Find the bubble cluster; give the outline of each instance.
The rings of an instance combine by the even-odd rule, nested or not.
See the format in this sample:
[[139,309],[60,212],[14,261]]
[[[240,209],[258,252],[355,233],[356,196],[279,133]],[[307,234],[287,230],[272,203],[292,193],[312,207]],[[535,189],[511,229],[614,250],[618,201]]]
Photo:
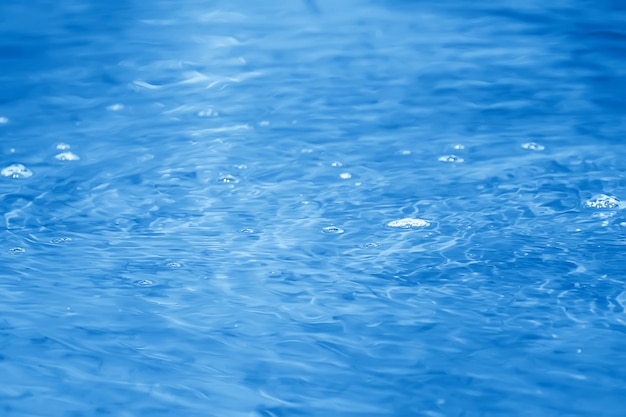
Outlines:
[[602,209],[606,209],[623,208],[624,204],[616,197],[603,194],[599,194],[594,196],[585,202],[585,206],[589,208]]
[[323,228],[322,231],[323,233],[334,234],[340,234],[344,232],[344,230],[336,226],[332,225],[333,226],[328,226]]
[[454,155],[445,155],[438,158],[438,161],[442,162],[451,163],[460,163],[464,162],[464,159],[458,156]]
[[0,175],[16,179],[23,178],[28,178],[32,176],[33,172],[21,164],[13,164],[4,168],[0,171]]
[[529,142],[521,145],[522,148],[527,150],[538,151],[542,151],[546,148],[544,146],[534,142]]
[[388,223],[387,226],[397,228],[406,228],[404,229],[426,227],[430,225],[430,223],[424,219],[414,218],[402,218],[404,219],[395,220]]

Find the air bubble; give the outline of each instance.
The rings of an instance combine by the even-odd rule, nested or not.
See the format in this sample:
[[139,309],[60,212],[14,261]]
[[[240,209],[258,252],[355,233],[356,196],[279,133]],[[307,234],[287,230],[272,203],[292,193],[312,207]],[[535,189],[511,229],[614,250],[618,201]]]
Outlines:
[[245,229],[241,229],[240,232],[242,233],[251,234],[256,232],[253,229],[249,228],[243,228]]
[[373,242],[369,242],[363,245],[364,248],[377,248],[381,246],[377,243]]
[[134,285],[141,287],[147,287],[154,286],[155,284],[152,280],[146,279],[143,280],[135,281]]
[[397,228],[406,228],[404,229],[426,227],[431,224],[427,221],[422,219],[416,218],[402,218],[404,219],[395,220],[388,223],[387,226]]
[[67,237],[58,237],[60,238],[55,238],[50,241],[50,242],[55,244],[62,243],[70,242],[71,240],[71,238]]
[[340,178],[344,179],[348,179],[352,178],[352,175],[350,173],[346,172],[339,174]]
[[464,162],[464,159],[458,156],[454,155],[445,155],[438,158],[438,161],[442,162],[451,163],[460,163]]
[[337,161],[333,161],[331,164],[331,166],[336,167],[340,167],[344,165],[341,162]]
[[14,164],[9,166],[8,166],[1,170],[0,173],[3,176],[17,179],[20,178],[28,178],[32,176],[33,172],[21,164]]
[[529,142],[521,145],[522,148],[527,150],[538,151],[542,151],[546,148],[544,146],[539,144],[535,142]]
[[225,174],[227,175],[221,175],[218,180],[218,182],[225,183],[238,183],[239,181],[237,178],[229,174]]
[[333,234],[340,234],[344,232],[344,230],[336,226],[329,226],[322,229],[323,234],[324,233]]
[[68,151],[69,152],[63,152],[56,155],[55,158],[62,161],[73,161],[80,160],[79,156],[73,153]]
[[68,150],[70,149],[70,145],[62,142],[58,144],[57,143],[56,148],[58,150]]
[[19,253],[23,253],[27,251],[23,248],[19,247],[15,247],[8,250],[9,252],[10,253],[14,254]]
[[465,148],[465,146],[461,144],[455,144],[454,146],[453,144],[453,149],[458,150],[464,150]]
[[182,264],[178,262],[170,262],[165,265],[168,268],[172,269],[181,268],[182,266]]

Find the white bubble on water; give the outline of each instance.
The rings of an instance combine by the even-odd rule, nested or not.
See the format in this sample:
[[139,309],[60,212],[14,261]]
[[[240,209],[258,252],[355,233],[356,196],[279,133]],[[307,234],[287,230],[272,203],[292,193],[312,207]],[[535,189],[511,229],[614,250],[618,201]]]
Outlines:
[[322,230],[323,233],[334,234],[340,234],[344,232],[344,230],[338,227],[333,225],[333,226],[324,227]]
[[388,223],[387,226],[397,228],[406,228],[404,229],[413,228],[417,228],[426,227],[430,225],[428,221],[418,218],[402,218],[404,219],[395,220]]
[[57,143],[56,148],[58,150],[69,150],[71,148],[70,145],[62,142],[58,144]]
[[585,202],[585,206],[589,208],[602,209],[612,209],[617,208],[622,209],[625,205],[618,198],[604,194],[599,194],[594,196]]
[[18,253],[23,253],[27,251],[23,248],[19,247],[15,247],[10,249],[9,248],[9,253],[15,254]]
[[21,164],[13,164],[4,168],[0,171],[0,175],[16,179],[21,178],[28,178],[32,176],[33,172]]
[[453,149],[458,150],[464,150],[465,148],[465,146],[461,144],[455,144],[454,146],[453,144]]
[[543,151],[545,148],[546,147],[535,142],[529,142],[521,145],[522,148],[527,150],[538,151]]
[[348,179],[352,178],[352,175],[350,173],[346,172],[339,174],[340,178],[344,179]]
[[69,152],[63,152],[56,155],[55,156],[56,160],[67,161],[73,161],[80,160],[80,157],[72,152],[68,151]]
[[182,264],[178,262],[170,262],[165,265],[165,266],[170,269],[182,268]]
[[340,167],[344,165],[341,162],[337,161],[333,161],[331,164],[331,166],[336,167]]
[[464,159],[458,156],[454,155],[445,155],[438,158],[438,161],[442,162],[451,163],[463,163],[464,161]]

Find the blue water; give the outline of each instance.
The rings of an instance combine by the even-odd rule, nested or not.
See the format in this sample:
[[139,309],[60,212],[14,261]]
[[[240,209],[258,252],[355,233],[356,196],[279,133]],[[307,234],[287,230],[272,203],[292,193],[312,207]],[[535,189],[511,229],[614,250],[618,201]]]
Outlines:
[[0,3],[0,411],[1,417],[92,416],[280,417],[285,416],[514,416],[623,417],[626,412],[626,69],[626,6],[618,0],[495,1],[323,0],[295,1],[97,0],[5,0]]

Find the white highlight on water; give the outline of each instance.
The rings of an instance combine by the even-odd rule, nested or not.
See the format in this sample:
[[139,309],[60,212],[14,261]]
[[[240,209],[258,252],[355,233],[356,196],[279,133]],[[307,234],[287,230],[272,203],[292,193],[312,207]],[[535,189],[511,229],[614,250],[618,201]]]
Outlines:
[[105,108],[109,111],[114,111],[112,112],[120,111],[124,109],[124,105],[120,103],[117,103],[110,105]]

